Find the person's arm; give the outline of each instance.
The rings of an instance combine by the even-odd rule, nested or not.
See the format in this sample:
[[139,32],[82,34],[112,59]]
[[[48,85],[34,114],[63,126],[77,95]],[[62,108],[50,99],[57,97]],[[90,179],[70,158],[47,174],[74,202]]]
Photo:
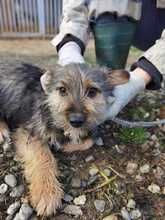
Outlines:
[[160,39],[156,41],[155,45],[148,49],[138,61],[132,65],[131,70],[132,68],[132,72],[130,72],[130,78],[129,82],[120,86],[116,86],[114,89],[113,93],[115,98],[116,98],[113,104],[111,106],[111,103],[107,112],[107,119],[113,118],[139,93],[146,89],[153,89],[153,90],[161,88],[161,84],[163,79],[163,75],[165,75],[165,30],[164,30]]
[[143,55],[137,62],[133,64],[131,68],[132,70],[136,70],[136,68],[140,68],[144,70],[151,78],[150,82],[147,84],[146,88],[148,89],[152,89],[154,90],[159,89],[161,88],[161,84],[163,77],[164,74],[165,76],[165,30],[164,30],[160,39],[156,41],[155,45],[154,45],[146,51]]
[[147,84],[146,88],[149,89],[155,89],[153,90],[159,89],[161,88],[161,84],[163,77],[164,74],[165,76],[165,30],[164,30],[160,39],[156,41],[155,45],[154,45],[146,51],[143,55],[136,63],[132,65],[132,70],[137,68],[138,67],[142,69],[148,73],[150,75],[151,79],[149,83]]
[[84,62],[83,58],[82,54],[83,55],[87,41],[89,36],[89,32],[88,27],[89,27],[88,16],[88,8],[85,2],[85,0],[64,0],[63,3],[63,13],[62,22],[60,26],[60,30],[59,34],[50,42],[56,47],[59,57],[59,63],[63,65],[67,64],[71,62]]
[[162,75],[165,75],[165,28],[163,31],[160,39],[156,41],[155,45],[153,46],[144,53],[143,57],[147,59],[149,62],[153,64]]

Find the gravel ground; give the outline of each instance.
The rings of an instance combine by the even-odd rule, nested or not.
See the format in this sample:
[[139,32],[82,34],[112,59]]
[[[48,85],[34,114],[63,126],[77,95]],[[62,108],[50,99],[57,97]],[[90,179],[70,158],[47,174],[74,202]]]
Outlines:
[[[76,219],[83,220],[129,220],[133,219],[150,220],[165,220],[165,126],[147,129],[125,129],[111,122],[107,122],[99,127],[99,136],[96,145],[91,149],[82,153],[67,154],[57,153],[56,156],[62,174],[61,181],[63,183],[65,194],[62,206],[55,217],[48,218],[51,220],[72,220]],[[36,217],[35,212],[30,205],[27,198],[28,192],[27,186],[19,163],[16,159],[13,146],[9,148],[6,146],[0,146],[0,220],[32,220],[41,219]],[[0,59],[8,57],[8,59],[19,58],[39,65],[45,68],[54,65],[55,57],[53,48],[45,49],[49,41],[21,41],[0,41]],[[150,92],[140,95],[131,103],[127,107],[119,116],[131,120],[152,120],[158,118],[165,118],[165,97],[162,90],[158,92]],[[93,51],[93,47],[91,43],[86,55],[89,62],[94,62],[94,58],[90,56]],[[138,56],[139,52],[133,51],[128,61],[131,62]]]

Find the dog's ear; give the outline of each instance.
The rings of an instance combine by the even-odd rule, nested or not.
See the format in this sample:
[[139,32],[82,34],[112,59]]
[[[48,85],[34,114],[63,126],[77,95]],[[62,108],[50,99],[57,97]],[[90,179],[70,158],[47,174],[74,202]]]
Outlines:
[[49,70],[47,71],[42,75],[40,79],[41,85],[43,89],[45,92],[46,94],[48,92],[48,88],[50,84],[52,78],[52,74]]
[[128,82],[130,78],[130,75],[128,71],[121,69],[117,70],[107,70],[108,78],[108,82],[109,80],[110,85],[114,86],[124,84]]

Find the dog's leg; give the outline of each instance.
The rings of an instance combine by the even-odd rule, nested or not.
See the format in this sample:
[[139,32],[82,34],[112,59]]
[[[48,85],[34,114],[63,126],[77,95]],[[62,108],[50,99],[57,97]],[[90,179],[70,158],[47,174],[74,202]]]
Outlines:
[[86,139],[83,143],[79,144],[69,144],[63,145],[63,151],[66,152],[70,153],[76,151],[82,151],[87,150],[94,145],[94,143],[92,139],[90,138]]
[[9,139],[10,141],[10,136],[8,127],[6,123],[2,121],[0,121],[0,144],[2,144],[7,141],[8,142],[9,141],[10,143]]
[[19,128],[14,135],[13,139],[16,146],[16,149],[18,156],[23,163],[24,167],[25,176],[29,184],[30,194],[30,200],[32,205],[36,210],[38,215],[44,216],[48,216],[56,213],[56,209],[61,206],[61,199],[63,195],[63,192],[57,179],[58,174],[56,162],[51,152],[47,146],[43,146],[39,140],[35,137],[31,137],[28,132],[23,129]]

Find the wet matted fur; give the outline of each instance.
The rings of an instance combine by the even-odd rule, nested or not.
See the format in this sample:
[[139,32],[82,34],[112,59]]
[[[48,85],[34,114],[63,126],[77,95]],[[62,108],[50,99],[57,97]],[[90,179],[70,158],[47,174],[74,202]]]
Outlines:
[[[109,105],[109,97],[112,96],[112,91],[115,85],[126,83],[129,79],[129,74],[125,71],[110,71],[106,69],[94,68],[88,66],[84,64],[71,64],[64,67],[57,65],[55,69],[46,72],[36,66],[18,61],[14,61],[9,63],[0,62],[0,142],[2,143],[8,136],[8,127],[11,132],[13,141],[16,147],[16,151],[20,159],[23,163],[25,172],[25,177],[29,183],[30,195],[30,200],[38,215],[48,216],[56,212],[56,209],[60,206],[63,193],[58,180],[58,172],[55,159],[52,155],[48,145],[54,144],[61,145],[65,151],[84,150],[92,146],[93,143],[90,137],[97,126],[105,120],[106,111]],[[35,188],[39,185],[39,189]]]

